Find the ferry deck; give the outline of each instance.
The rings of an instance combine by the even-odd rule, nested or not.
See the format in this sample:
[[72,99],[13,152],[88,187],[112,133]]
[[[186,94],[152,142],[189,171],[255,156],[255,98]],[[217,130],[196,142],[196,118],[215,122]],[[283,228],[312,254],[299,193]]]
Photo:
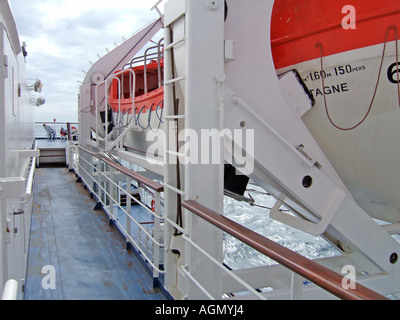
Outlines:
[[[70,172],[67,167],[60,164],[57,157],[59,152],[65,148],[66,142],[59,140],[38,140],[38,149],[49,158],[53,155],[54,162],[50,161],[40,164],[36,171],[33,195],[33,207],[27,276],[25,287],[25,300],[162,300],[166,298],[161,291],[155,287],[151,276],[140,258],[134,250],[129,248],[117,228],[111,224],[103,210],[95,210],[96,203],[89,192],[77,178],[74,172]],[[50,276],[50,272],[54,272],[55,280],[55,285],[51,287],[51,278],[46,282],[46,276]],[[133,210],[141,210],[137,205]]]

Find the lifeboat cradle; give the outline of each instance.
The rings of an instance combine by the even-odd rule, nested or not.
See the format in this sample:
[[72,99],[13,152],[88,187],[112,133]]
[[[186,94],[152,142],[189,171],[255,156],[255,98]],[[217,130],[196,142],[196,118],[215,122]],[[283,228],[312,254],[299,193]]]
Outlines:
[[[119,65],[111,64],[107,56],[94,65],[81,89],[80,115],[80,128],[86,128],[77,151],[81,169],[77,170],[90,187],[95,177],[88,177],[92,170],[84,168],[101,160],[114,167],[113,161],[105,160],[104,155],[108,154],[144,168],[148,177],[157,177],[162,185],[157,189],[155,203],[156,220],[163,223],[163,235],[157,239],[163,252],[162,269],[159,260],[150,261],[156,279],[163,274],[163,286],[174,299],[219,299],[223,297],[231,299],[316,299],[320,298],[371,299],[399,298],[400,286],[400,244],[390,235],[400,231],[395,225],[391,225],[392,232],[377,224],[355,201],[302,121],[296,110],[312,107],[296,77],[278,79],[272,58],[270,42],[270,19],[265,19],[265,13],[271,14],[274,1],[229,1],[229,15],[236,18],[224,22],[225,2],[221,0],[204,1],[168,0],[161,19],[135,35],[126,46],[118,48],[112,53],[124,57],[135,48],[136,53],[163,25],[165,35],[163,83],[158,85],[163,88],[164,99],[163,127],[165,134],[163,157],[154,156],[151,161],[135,151],[130,135],[140,135],[149,130],[123,118],[124,114],[135,116],[135,71],[129,66],[128,71],[115,72],[131,62],[118,58]],[[311,261],[226,218],[223,213],[224,189],[224,167],[227,162],[275,196],[276,204],[270,213],[270,217],[314,236],[321,236],[335,246],[343,255],[339,257]],[[223,264],[222,242],[224,233],[228,233],[277,261],[281,265],[229,271]],[[176,127],[180,130],[186,129],[200,137],[203,130],[219,130],[224,142],[216,149],[218,161],[198,164],[178,148]],[[110,99],[109,85],[114,82],[119,90],[124,86],[119,76],[129,74],[131,108],[124,110],[120,97],[114,112],[116,127],[110,128],[108,109],[100,101]],[[353,266],[356,271],[356,287],[345,287],[346,274],[342,273],[345,266]],[[244,144],[239,144],[229,132],[240,132],[249,138]],[[290,209],[293,215],[281,211],[282,205]],[[189,139],[190,143],[185,145],[194,148],[194,139]],[[162,191],[164,197],[162,211],[160,203]],[[247,292],[241,295],[229,294],[236,292]],[[90,105],[95,112],[86,112]],[[160,53],[160,44],[155,49]]]

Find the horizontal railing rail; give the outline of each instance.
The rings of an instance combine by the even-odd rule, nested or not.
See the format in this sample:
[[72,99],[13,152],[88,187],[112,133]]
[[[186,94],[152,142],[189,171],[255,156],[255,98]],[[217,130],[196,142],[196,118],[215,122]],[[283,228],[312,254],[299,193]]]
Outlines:
[[79,124],[75,122],[61,122],[50,121],[46,122],[35,122],[34,125],[34,130],[35,130],[34,134],[36,139],[44,139],[48,138],[47,132],[43,129],[43,124],[46,124],[50,126],[55,130],[56,134],[56,138],[61,138],[60,132],[61,128],[63,128],[68,131],[67,132],[68,136],[67,135],[68,140],[72,140],[74,138],[78,136],[79,126]]
[[[32,194],[33,185],[35,172],[37,160],[37,156],[35,156],[31,158],[29,172],[26,187],[25,195],[21,201],[22,204],[27,204],[31,198]],[[37,151],[37,143],[35,140],[33,147],[33,151]]]
[[210,223],[218,228],[234,237],[275,261],[341,299],[346,300],[388,300],[385,297],[359,284],[356,284],[356,289],[346,289],[342,286],[343,276],[287,248],[282,246],[251,230],[203,206],[195,201],[190,200],[182,203],[183,207]]
[[95,157],[101,160],[122,173],[141,183],[157,192],[163,192],[164,190],[164,186],[135,172],[126,168],[119,164],[112,161],[112,160],[105,157],[99,154],[86,149],[81,146],[78,146],[78,148]]

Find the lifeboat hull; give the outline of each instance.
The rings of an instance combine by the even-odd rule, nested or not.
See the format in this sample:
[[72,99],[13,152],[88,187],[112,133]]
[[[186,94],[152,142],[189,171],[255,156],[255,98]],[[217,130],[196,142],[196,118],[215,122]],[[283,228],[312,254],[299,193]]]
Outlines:
[[[136,114],[136,115],[153,111],[160,109],[163,109],[164,105],[163,103],[164,89],[161,85],[161,76],[158,72],[158,67],[162,73],[163,67],[163,60],[158,65],[157,61],[151,61],[146,67],[146,71],[143,65],[134,67],[128,69],[118,76],[118,79],[114,79],[110,87],[108,102],[113,112],[126,114]],[[144,79],[146,77],[146,85]]]
[[271,42],[274,61],[278,75],[295,69],[314,98],[316,104],[303,115],[302,119],[359,205],[374,218],[395,223],[400,221],[400,198],[398,194],[400,187],[400,150],[397,145],[400,134],[400,103],[398,63],[398,36],[397,31],[400,26],[400,2],[391,0],[377,2],[368,0],[353,1],[351,7],[347,6],[348,1],[288,0],[277,0],[274,6],[271,29]]

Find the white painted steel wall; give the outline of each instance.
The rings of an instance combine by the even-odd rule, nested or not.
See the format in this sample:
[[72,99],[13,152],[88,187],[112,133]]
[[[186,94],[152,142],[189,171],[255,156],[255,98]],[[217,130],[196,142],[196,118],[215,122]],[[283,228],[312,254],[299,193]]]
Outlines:
[[[30,90],[27,83],[25,63],[14,21],[7,1],[3,1],[0,6],[1,15],[0,28],[0,55],[2,59],[0,65],[0,75],[3,81],[0,82],[0,176],[3,190],[0,190],[0,210],[1,214],[0,227],[1,244],[0,253],[0,290],[2,290],[7,280],[11,278],[18,280],[21,289],[26,272],[26,264],[31,212],[31,200],[22,205],[21,200],[25,195],[26,179],[29,172],[31,158],[28,150],[32,149],[34,140],[33,117],[34,107],[32,103]],[[21,213],[21,209],[25,213],[15,215],[14,212]],[[13,190],[11,195],[7,190]]]

